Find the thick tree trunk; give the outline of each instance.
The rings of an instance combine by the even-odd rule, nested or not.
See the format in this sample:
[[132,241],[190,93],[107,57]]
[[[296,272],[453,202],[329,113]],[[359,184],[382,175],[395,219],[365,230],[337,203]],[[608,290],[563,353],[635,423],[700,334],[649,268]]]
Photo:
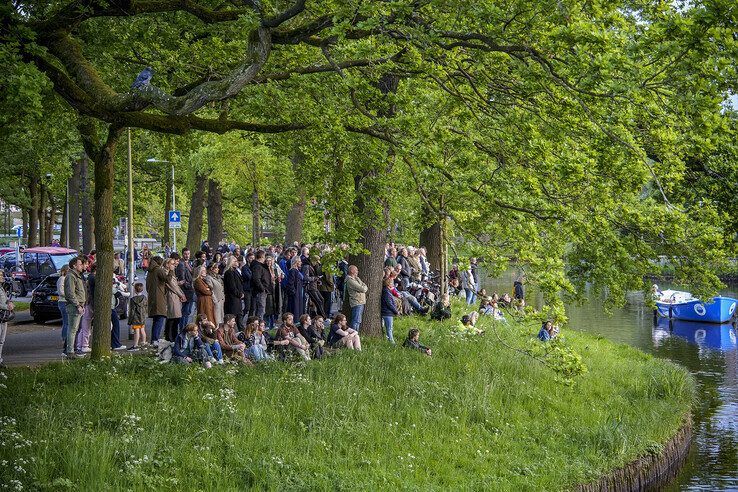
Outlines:
[[93,185],[89,170],[90,159],[86,154],[82,160],[81,164],[80,179],[80,201],[82,220],[82,252],[87,253],[95,249],[95,240],[96,218],[93,214],[94,207],[93,194]]
[[260,205],[258,187],[254,184],[252,195],[252,246],[259,247],[261,234],[260,227]]
[[195,179],[195,183],[191,201],[188,223],[187,236],[186,244],[187,248],[194,252],[199,250],[202,241],[203,215],[205,204],[205,190],[207,182],[207,176],[197,173]]
[[39,210],[40,203],[39,202],[39,179],[35,176],[31,176],[29,183],[29,191],[31,206],[29,211],[28,232],[28,238],[27,243],[28,247],[33,247],[38,246],[39,239],[38,234]]
[[38,244],[41,246],[46,246],[50,245],[46,241],[47,234],[46,225],[47,221],[46,206],[46,198],[47,188],[42,181],[39,186],[39,197],[38,220]]
[[95,314],[93,322],[92,347],[92,359],[99,359],[110,355],[111,331],[111,309],[114,253],[113,246],[113,216],[114,168],[116,147],[123,130],[116,127],[109,127],[107,139],[95,156],[95,179],[94,210],[96,225],[95,231],[97,267],[93,305]]
[[[48,221],[46,229],[47,233],[46,244],[51,245],[54,239],[54,228],[56,221],[56,201],[53,195],[49,190],[48,198],[49,204]],[[61,235],[60,237],[60,243],[61,241]]]
[[162,239],[162,246],[167,244],[171,245],[169,222],[169,210],[172,210],[172,179],[171,172],[167,171],[165,180],[166,186],[165,199],[164,222],[163,232]]
[[439,280],[441,287],[441,294],[446,293],[447,287],[446,276],[448,272],[447,245],[447,235],[448,221],[443,211],[445,210],[445,201],[443,195],[439,199],[438,210],[440,214],[435,211],[430,207],[424,205],[422,212],[425,222],[431,224],[420,233],[420,245],[426,248],[426,257],[430,265],[430,269],[439,273]]
[[29,224],[30,220],[30,209],[26,208],[23,208],[22,211],[23,235],[22,240],[25,244],[30,246],[29,240],[30,228]]
[[216,248],[223,237],[223,225],[222,194],[220,184],[216,181],[209,178],[208,191],[208,203],[207,207],[208,225],[208,242],[212,248]]
[[[292,206],[288,214],[286,222],[285,244],[290,245],[296,242],[302,242],[302,237],[305,211],[307,202],[306,195],[306,187],[298,185],[298,200]],[[303,158],[300,154],[296,154],[292,159],[292,166],[295,176],[299,176],[299,171]]]
[[80,250],[79,237],[80,213],[80,189],[82,165],[82,159],[74,159],[72,165],[72,177],[68,180],[69,200],[69,242],[68,247],[75,250]]

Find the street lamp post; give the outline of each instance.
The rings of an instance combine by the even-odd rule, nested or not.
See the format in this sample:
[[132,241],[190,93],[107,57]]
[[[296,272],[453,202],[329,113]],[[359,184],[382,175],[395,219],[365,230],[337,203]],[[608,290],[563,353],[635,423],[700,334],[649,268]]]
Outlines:
[[[173,163],[171,167],[172,187],[172,210],[176,209],[175,204],[175,195],[174,172],[174,166]],[[153,158],[149,158],[146,162],[155,163],[170,163],[170,161],[165,160],[161,160]],[[176,229],[172,229],[173,241],[173,251],[177,251],[176,236]],[[168,228],[168,222],[167,225]]]
[[134,240],[133,215],[133,194],[132,190],[133,186],[132,177],[132,160],[131,137],[131,131],[128,127],[128,218],[127,231],[128,239],[127,243],[128,253],[128,284],[129,293],[133,294],[133,286],[135,275],[135,260],[134,253],[135,249]]

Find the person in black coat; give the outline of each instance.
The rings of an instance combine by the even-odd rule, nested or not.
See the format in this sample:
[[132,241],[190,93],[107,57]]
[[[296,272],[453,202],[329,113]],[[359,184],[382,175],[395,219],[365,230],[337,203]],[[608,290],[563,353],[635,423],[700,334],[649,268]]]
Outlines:
[[235,316],[239,331],[243,331],[242,308],[242,300],[244,296],[243,291],[243,285],[240,270],[237,265],[235,257],[232,256],[228,258],[226,269],[223,279],[224,281],[225,300],[224,311],[225,314],[231,314]]
[[318,263],[318,259],[316,256],[312,256],[303,264],[301,272],[303,274],[306,293],[309,298],[314,304],[316,314],[324,318],[325,318],[324,305],[324,301],[319,289],[318,284],[320,280],[313,265]]
[[189,322],[195,303],[195,291],[193,286],[192,269],[190,262],[190,250],[187,248],[183,248],[181,260],[177,253],[173,253],[169,256],[180,260],[175,270],[175,274],[179,285],[185,296],[186,300],[183,304],[182,309],[182,317],[180,318],[179,331],[183,331],[185,327]]
[[302,263],[299,257],[294,257],[291,262],[291,267],[287,274],[287,283],[285,291],[287,302],[287,312],[292,313],[296,320],[304,313],[304,277],[301,271]]
[[252,302],[252,272],[250,266],[254,258],[253,254],[249,253],[246,257],[243,265],[241,268],[241,272],[244,296],[244,314],[248,316],[253,316],[255,306]]
[[412,274],[412,268],[409,264],[407,260],[407,248],[402,248],[396,260],[401,267],[399,279],[404,291],[408,288],[410,282],[410,278]]
[[385,279],[381,297],[381,315],[385,328],[387,338],[393,345],[395,342],[393,336],[393,325],[394,317],[399,314],[395,304],[394,297],[389,289],[392,282],[390,278]]
[[264,319],[267,298],[271,289],[272,278],[265,263],[265,252],[262,250],[258,250],[255,255],[254,261],[252,261],[251,266],[252,277],[251,281],[252,291],[254,297],[255,305],[254,315],[260,319]]

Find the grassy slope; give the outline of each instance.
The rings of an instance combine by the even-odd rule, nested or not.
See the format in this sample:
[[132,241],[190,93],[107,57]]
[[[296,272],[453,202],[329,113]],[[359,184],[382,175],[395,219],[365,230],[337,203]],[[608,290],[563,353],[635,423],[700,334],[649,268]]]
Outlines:
[[[581,333],[566,332],[567,341],[580,353],[589,370],[571,388],[556,381],[548,367],[501,346],[491,332],[470,341],[447,336],[449,324],[427,323],[421,340],[434,347],[433,359],[377,341],[366,341],[364,353],[343,352],[326,360],[302,365],[273,363],[254,369],[219,368],[208,370],[159,365],[144,357],[118,357],[112,362],[95,365],[85,362],[48,366],[39,370],[7,370],[6,389],[0,389],[0,457],[11,465],[34,456],[23,472],[0,466],[0,484],[19,478],[25,486],[57,489],[72,485],[85,490],[164,488],[174,489],[236,490],[251,486],[270,489],[398,489],[402,490],[435,489],[553,490],[589,480],[644,453],[655,450],[676,431],[688,409],[694,386],[685,370],[632,349]],[[503,327],[498,330],[508,343],[523,347],[537,328],[531,324]],[[402,333],[419,319],[398,320],[396,333]]]

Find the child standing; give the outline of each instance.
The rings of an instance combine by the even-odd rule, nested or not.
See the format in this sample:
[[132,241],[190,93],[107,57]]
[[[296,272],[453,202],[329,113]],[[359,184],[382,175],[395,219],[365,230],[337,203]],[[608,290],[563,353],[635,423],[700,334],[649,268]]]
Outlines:
[[148,303],[147,298],[143,293],[143,283],[137,282],[134,286],[135,295],[130,298],[128,309],[128,323],[132,327],[134,334],[134,339],[133,346],[127,350],[132,351],[138,351],[140,346],[147,346],[147,341],[145,327],[145,321],[148,316]]

